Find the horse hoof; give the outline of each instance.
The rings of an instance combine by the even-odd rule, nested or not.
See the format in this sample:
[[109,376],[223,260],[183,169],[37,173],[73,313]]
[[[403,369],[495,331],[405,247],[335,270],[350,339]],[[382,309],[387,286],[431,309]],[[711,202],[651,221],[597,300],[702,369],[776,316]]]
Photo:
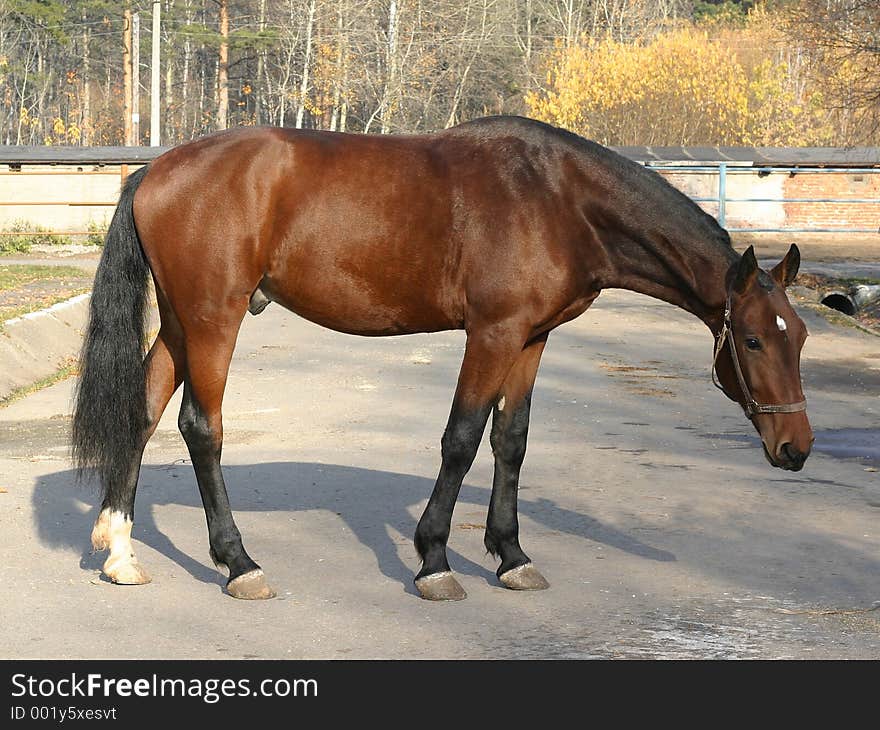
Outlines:
[[543,590],[549,588],[549,584],[532,563],[528,563],[507,571],[499,576],[500,582],[506,587],[513,590]]
[[140,564],[136,562],[126,562],[115,566],[105,564],[103,571],[105,574],[113,583],[123,585],[142,585],[150,583],[152,578]]
[[450,570],[421,577],[415,580],[415,585],[423,599],[434,601],[456,601],[465,599],[467,595]]
[[226,587],[228,592],[232,597],[245,600],[264,600],[274,598],[277,594],[268,584],[262,569],[257,569],[239,576],[229,582]]

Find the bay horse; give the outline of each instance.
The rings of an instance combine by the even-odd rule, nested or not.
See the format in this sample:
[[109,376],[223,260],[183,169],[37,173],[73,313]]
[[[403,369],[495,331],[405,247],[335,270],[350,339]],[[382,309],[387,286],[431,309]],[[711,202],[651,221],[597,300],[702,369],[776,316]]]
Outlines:
[[[583,313],[605,288],[627,288],[674,304],[703,320],[715,337],[711,374],[726,395],[741,405],[761,437],[766,457],[773,466],[799,471],[813,444],[799,373],[800,352],[808,332],[784,294],[797,272],[800,257],[795,245],[771,272],[760,271],[752,247],[740,256],[714,218],[652,170],[567,131],[521,117],[482,118],[435,134],[379,136],[272,128],[245,128],[220,132],[174,148],[127,177],[107,236],[92,293],[72,426],[72,453],[80,473],[99,477],[104,498],[91,536],[95,550],[110,549],[102,571],[116,584],[144,584],[151,579],[135,557],[130,539],[142,452],[174,391],[185,386],[178,424],[191,457],[206,514],[212,560],[228,572],[227,593],[242,599],[264,599],[275,595],[258,564],[245,551],[230,508],[220,464],[222,437],[221,402],[239,327],[247,310],[258,312],[271,301],[324,327],[361,336],[383,336],[465,329],[466,347],[442,444],[442,462],[433,492],[414,535],[421,566],[414,583],[424,599],[453,600],[466,597],[446,562],[452,510],[490,417],[495,468],[484,543],[500,563],[497,574],[502,585],[519,591],[549,587],[520,545],[517,512],[518,479],[526,448],[531,394],[549,332]],[[144,358],[149,276],[154,282],[161,327]]]

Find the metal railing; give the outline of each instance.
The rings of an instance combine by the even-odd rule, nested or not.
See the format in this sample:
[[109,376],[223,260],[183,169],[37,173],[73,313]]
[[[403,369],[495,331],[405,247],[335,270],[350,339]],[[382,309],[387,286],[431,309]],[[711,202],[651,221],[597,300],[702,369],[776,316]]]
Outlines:
[[[714,203],[717,208],[716,217],[720,225],[732,232],[765,233],[844,233],[855,234],[880,233],[880,207],[877,208],[877,224],[872,227],[838,227],[821,225],[806,227],[726,227],[730,218],[744,219],[749,216],[731,216],[729,206],[748,204],[780,205],[795,204],[880,205],[880,197],[730,197],[729,192],[730,176],[746,175],[762,177],[780,174],[791,176],[825,174],[852,175],[880,175],[880,150],[873,148],[852,150],[809,148],[778,149],[750,148],[669,148],[633,147],[615,149],[620,153],[660,173],[717,175],[715,194],[710,197],[701,194],[689,195],[696,203]],[[0,147],[0,164],[9,168],[0,171],[0,176],[54,175],[118,175],[124,180],[130,166],[143,165],[163,152],[165,148],[137,148],[103,147],[86,148],[52,147]],[[0,200],[0,207],[64,206],[114,209],[116,200],[75,201],[69,197],[62,200],[15,200],[8,198]],[[64,231],[68,235],[86,235],[88,231]],[[22,235],[18,232],[0,231],[0,236]],[[23,170],[22,165],[38,166],[38,170]]]
[[790,176],[808,174],[880,174],[880,169],[872,167],[755,167],[744,165],[730,165],[724,161],[716,164],[680,165],[668,165],[660,163],[646,163],[646,166],[658,172],[697,173],[714,173],[718,176],[717,193],[714,197],[690,196],[693,201],[700,203],[714,203],[718,206],[716,218],[720,226],[731,232],[770,233],[880,233],[880,208],[877,209],[877,225],[871,228],[845,227],[819,227],[799,228],[795,227],[769,228],[743,227],[727,227],[727,203],[773,203],[777,204],[818,203],[832,203],[837,205],[858,204],[880,205],[880,198],[862,198],[848,197],[820,198],[784,197],[780,198],[752,197],[728,197],[728,174],[746,174],[766,177],[773,174],[782,173]]

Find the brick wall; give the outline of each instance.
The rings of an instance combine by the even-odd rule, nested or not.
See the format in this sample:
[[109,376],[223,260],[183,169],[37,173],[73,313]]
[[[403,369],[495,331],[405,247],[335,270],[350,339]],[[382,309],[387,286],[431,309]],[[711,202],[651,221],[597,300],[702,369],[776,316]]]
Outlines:
[[[880,200],[880,172],[874,173],[855,173],[797,174],[786,177],[783,187],[784,198],[826,198],[862,200]],[[822,202],[818,203],[788,203],[784,204],[786,226],[801,228],[869,228],[880,232],[880,203],[854,203]]]

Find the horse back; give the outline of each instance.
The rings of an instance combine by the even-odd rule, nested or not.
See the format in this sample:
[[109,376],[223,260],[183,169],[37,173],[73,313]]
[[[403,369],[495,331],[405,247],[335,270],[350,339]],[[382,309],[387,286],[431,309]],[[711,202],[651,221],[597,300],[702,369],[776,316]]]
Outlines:
[[[571,239],[578,220],[567,189],[565,154],[509,129],[468,134],[466,126],[437,135],[377,136],[265,128],[228,131],[177,147],[154,162],[134,201],[138,231],[158,283],[170,298],[205,307],[196,297],[248,298],[258,286],[268,297],[308,319],[340,331],[377,335],[462,328],[475,318],[501,319],[528,306],[536,321],[572,298],[579,280],[577,247]],[[174,272],[188,269],[188,282]]]

